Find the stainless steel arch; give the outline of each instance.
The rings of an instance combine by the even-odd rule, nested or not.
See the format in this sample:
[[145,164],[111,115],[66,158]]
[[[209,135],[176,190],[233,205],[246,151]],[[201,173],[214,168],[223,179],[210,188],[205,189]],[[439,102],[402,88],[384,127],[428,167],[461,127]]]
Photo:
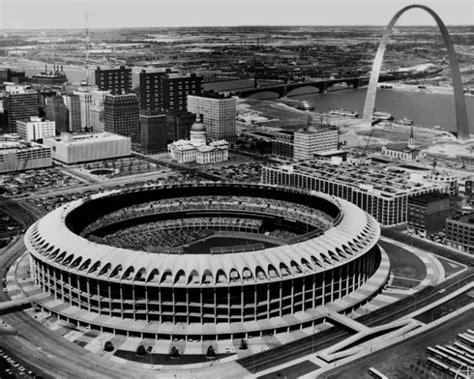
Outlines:
[[469,129],[466,106],[458,61],[450,36],[446,27],[438,15],[433,10],[426,6],[414,4],[403,8],[395,14],[386,28],[379,45],[372,69],[364,106],[363,119],[371,122],[374,109],[377,86],[385,50],[394,25],[402,14],[408,10],[414,8],[418,8],[423,10],[430,14],[436,22],[440,30],[448,53],[452,82],[454,93],[457,133],[457,137],[459,141],[464,141],[469,140]]

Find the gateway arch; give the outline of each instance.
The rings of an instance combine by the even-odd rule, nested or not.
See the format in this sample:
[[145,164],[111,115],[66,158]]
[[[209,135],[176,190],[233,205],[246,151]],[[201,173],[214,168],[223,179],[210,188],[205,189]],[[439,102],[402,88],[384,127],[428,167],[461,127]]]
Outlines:
[[465,141],[469,140],[469,129],[466,106],[458,61],[452,42],[447,29],[440,17],[431,9],[427,6],[414,4],[403,8],[395,14],[386,28],[378,48],[376,56],[374,61],[364,105],[363,115],[363,119],[371,122],[374,109],[377,86],[383,60],[385,50],[394,25],[402,14],[413,8],[418,8],[423,10],[430,14],[436,22],[440,30],[448,53],[452,83],[454,91],[455,109],[456,117],[457,135],[458,141]]

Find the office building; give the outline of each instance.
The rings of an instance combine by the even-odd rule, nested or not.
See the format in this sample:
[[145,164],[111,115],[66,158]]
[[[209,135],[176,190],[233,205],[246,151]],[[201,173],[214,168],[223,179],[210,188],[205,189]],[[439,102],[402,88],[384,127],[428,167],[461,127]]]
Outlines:
[[92,97],[91,110],[91,124],[93,132],[103,132],[105,128],[104,113],[104,104],[105,96],[111,92],[109,91],[94,90],[90,92]]
[[303,160],[313,159],[316,153],[324,151],[335,150],[338,148],[339,137],[337,128],[330,127],[311,128],[307,130],[297,131],[294,134],[294,158],[297,159],[305,159]]
[[68,109],[65,104],[62,96],[55,96],[46,98],[45,102],[45,115],[46,119],[50,120],[55,122],[56,130],[58,134],[68,131]]
[[119,68],[111,69],[102,69],[99,67],[96,68],[95,73],[95,83],[100,91],[110,91],[110,93],[114,95],[121,94],[127,94],[132,92],[132,72],[131,68],[127,68],[124,66],[120,66]]
[[19,171],[46,167],[50,167],[52,165],[51,152],[51,148],[34,142],[21,140],[10,141],[8,136],[0,136],[0,173]]
[[180,139],[190,139],[190,131],[191,127],[196,119],[195,115],[189,112],[183,111],[181,112],[174,112],[166,114],[168,129],[168,141],[176,141]]
[[136,95],[132,94],[128,94],[124,95],[106,95],[104,102],[104,131],[131,137],[133,142],[138,142],[140,137],[139,112],[139,104]]
[[413,196],[436,191],[443,191],[444,187],[438,183],[431,182],[428,177],[419,176],[398,168],[393,168],[382,165],[360,166],[355,166],[348,164],[334,164],[328,161],[310,161],[298,164],[267,165],[262,168],[262,182],[266,184],[272,184],[280,186],[292,186],[309,190],[320,191],[327,194],[337,196],[352,202],[373,216],[384,226],[400,224],[407,221],[408,199]]
[[193,74],[185,75],[181,75],[168,69],[166,71],[154,72],[147,72],[143,69],[139,76],[140,86],[140,109],[148,111],[156,111],[166,113],[172,111],[185,111],[187,108],[187,95],[201,95],[202,77]]
[[78,96],[80,104],[80,111],[81,131],[90,131],[92,126],[91,121],[91,116],[92,96],[91,92],[93,89],[93,87],[87,86],[80,86],[77,90],[73,91],[73,94]]
[[68,111],[68,127],[67,131],[72,133],[81,132],[81,104],[80,99],[78,95],[71,94],[63,96],[64,103]]
[[0,84],[7,82],[19,84],[20,83],[26,82],[28,81],[28,77],[26,76],[24,71],[17,71],[7,68],[0,68]]
[[271,146],[272,151],[272,155],[284,158],[293,158],[294,154],[294,131],[281,130],[273,134],[273,139],[271,140],[272,148]]
[[455,215],[456,215],[456,204],[451,201],[449,194],[437,192],[430,193],[414,196],[408,199],[408,210],[407,221],[408,231],[416,234],[425,237],[442,232],[445,227],[446,219]]
[[52,158],[57,161],[68,165],[106,159],[117,158],[131,155],[131,145],[130,138],[106,132],[100,133],[90,133],[73,135],[68,133],[65,133],[57,137],[45,139],[44,144],[50,147],[52,151]]
[[54,121],[47,120],[37,117],[30,117],[30,119],[22,120],[17,120],[17,132],[22,139],[29,141],[34,141],[45,138],[54,137],[56,134],[56,127]]
[[187,108],[189,112],[196,114],[203,122],[205,126],[208,139],[212,141],[221,140],[225,140],[231,144],[235,143],[236,139],[236,130],[235,126],[236,112],[236,99],[232,97],[227,97],[216,94],[211,94],[209,93],[204,96],[189,95]]
[[470,254],[474,254],[474,214],[469,214],[461,217],[456,217],[446,219],[446,244],[463,252]]
[[38,92],[29,86],[12,85],[10,84],[6,86],[6,92],[4,93],[3,106],[9,130],[12,133],[16,132],[16,121],[25,119],[30,117],[39,116]]
[[167,152],[168,134],[167,116],[164,114],[140,113],[140,144],[145,153],[150,154],[163,152]]

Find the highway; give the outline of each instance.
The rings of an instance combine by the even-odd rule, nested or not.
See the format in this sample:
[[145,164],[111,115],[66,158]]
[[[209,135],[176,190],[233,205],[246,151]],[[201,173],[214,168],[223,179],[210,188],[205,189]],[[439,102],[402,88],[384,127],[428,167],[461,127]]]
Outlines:
[[[0,331],[1,346],[5,347],[18,361],[28,367],[32,367],[36,371],[44,373],[46,377],[83,378],[109,378],[137,377],[144,378],[153,377],[152,372],[134,368],[129,365],[120,365],[86,350],[48,329],[32,318],[20,311],[2,315],[2,319],[17,330],[13,335],[11,331]],[[36,220],[36,216],[10,199],[1,199],[0,208],[21,223],[26,227],[30,225]],[[8,268],[25,250],[22,236],[18,236],[0,257],[0,277],[4,279]],[[0,301],[8,300],[8,296],[2,291],[0,295]]]
[[[285,363],[311,353],[328,347],[351,335],[350,331],[342,330],[339,328],[332,327],[313,336],[309,336],[275,348],[270,350],[237,360],[237,362],[248,370],[253,373],[265,370],[277,365]],[[474,280],[474,270],[470,269],[465,272],[449,279],[435,287],[427,287],[411,296],[394,303],[388,305],[366,315],[356,318],[357,321],[369,326],[375,326],[394,321],[453,292],[463,285],[470,283]],[[447,291],[439,295],[438,290],[444,287]]]

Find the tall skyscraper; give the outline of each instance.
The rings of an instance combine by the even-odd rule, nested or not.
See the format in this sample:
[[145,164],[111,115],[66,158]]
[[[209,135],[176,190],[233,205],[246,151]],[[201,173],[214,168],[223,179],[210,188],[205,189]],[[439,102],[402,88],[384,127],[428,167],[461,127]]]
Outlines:
[[106,95],[104,102],[104,127],[106,131],[126,136],[131,136],[133,142],[138,142],[140,137],[139,112],[139,106],[137,97],[133,94],[129,94],[125,95]]
[[105,91],[97,90],[95,91],[91,91],[92,98],[91,111],[91,124],[94,132],[100,132],[104,131],[104,101],[106,95],[110,94],[110,91]]
[[62,96],[53,96],[45,99],[45,115],[47,119],[55,122],[56,128],[56,132],[59,133],[68,132],[68,109],[65,104]]
[[236,99],[232,97],[227,97],[212,93],[201,96],[188,95],[187,106],[188,111],[200,116],[206,128],[207,138],[213,141],[224,140],[230,143],[234,143],[236,139],[236,130],[235,126],[236,110]]
[[167,150],[168,134],[167,116],[164,114],[158,114],[140,113],[140,144],[146,153],[159,153]]
[[84,86],[79,88],[72,93],[78,96],[80,102],[81,124],[81,131],[90,131],[92,126],[91,121],[91,114],[92,96],[91,91],[96,88],[89,86]]
[[68,110],[68,132],[81,132],[81,108],[80,99],[78,95],[71,94],[63,96],[63,98],[65,105]]
[[202,77],[194,74],[186,75],[181,75],[169,69],[163,72],[146,72],[144,69],[140,74],[140,109],[148,111],[157,111],[161,112],[178,111],[186,110],[187,95],[192,94],[197,95],[201,94]]
[[28,86],[12,85],[7,85],[3,101],[3,106],[10,134],[16,132],[16,120],[23,120],[35,116],[39,116],[38,92],[32,89]]
[[132,90],[132,72],[131,68],[127,68],[124,66],[120,66],[120,68],[112,69],[102,69],[99,67],[96,68],[95,73],[95,84],[98,86],[99,90],[106,91],[110,91],[113,95],[120,94],[129,94]]

